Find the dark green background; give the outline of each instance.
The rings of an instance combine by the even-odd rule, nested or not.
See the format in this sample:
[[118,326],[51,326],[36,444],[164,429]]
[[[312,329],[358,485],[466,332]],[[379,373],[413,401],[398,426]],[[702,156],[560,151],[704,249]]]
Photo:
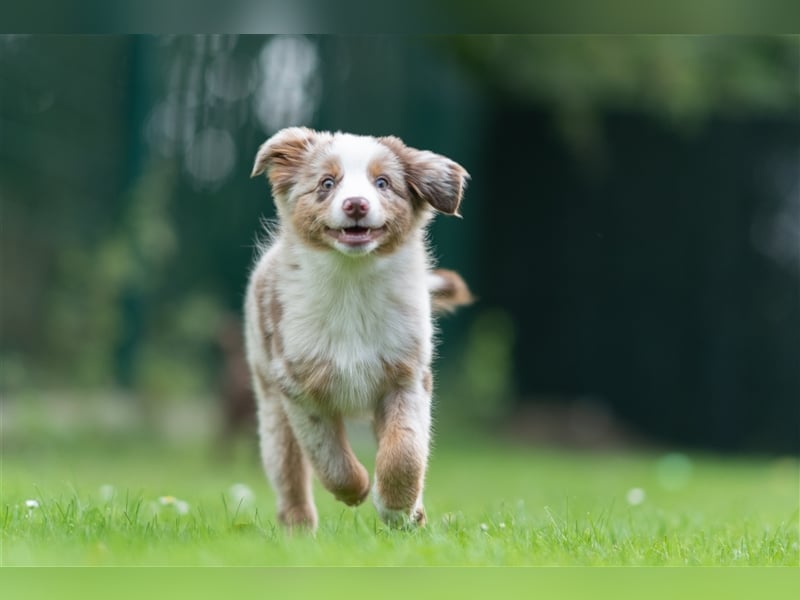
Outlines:
[[[294,37],[232,36],[0,36],[0,173],[2,289],[0,293],[0,392],[11,395],[52,388],[89,389],[123,387],[142,397],[213,394],[219,374],[218,325],[227,313],[238,313],[261,216],[274,216],[265,181],[248,178],[255,149],[279,126],[294,124],[368,134],[396,134],[412,145],[446,154],[464,165],[473,175],[460,220],[439,217],[432,227],[433,250],[443,266],[463,272],[480,301],[442,324],[439,391],[442,419],[454,413],[493,427],[533,406],[597,406],[655,442],[736,451],[798,452],[800,412],[800,103],[800,47],[797,37],[687,36],[328,36]],[[309,110],[279,115],[267,124],[257,114],[258,97],[307,100]],[[197,140],[208,131],[232,143],[222,158],[201,151]],[[262,58],[273,49],[271,67]]]

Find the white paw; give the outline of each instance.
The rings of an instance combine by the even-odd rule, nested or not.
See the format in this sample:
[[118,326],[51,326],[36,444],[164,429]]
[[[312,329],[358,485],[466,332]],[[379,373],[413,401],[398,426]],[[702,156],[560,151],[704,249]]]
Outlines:
[[411,511],[406,511],[387,508],[384,503],[377,490],[377,485],[373,486],[372,500],[381,520],[386,524],[394,528],[407,528],[425,525],[425,514],[421,496],[416,502]]

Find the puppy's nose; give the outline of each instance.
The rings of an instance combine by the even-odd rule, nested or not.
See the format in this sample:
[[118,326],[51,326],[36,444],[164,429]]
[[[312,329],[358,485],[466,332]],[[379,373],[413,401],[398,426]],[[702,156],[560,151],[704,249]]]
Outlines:
[[350,217],[356,219],[364,217],[367,213],[369,209],[369,203],[366,198],[360,197],[352,197],[344,200],[342,207],[344,212]]

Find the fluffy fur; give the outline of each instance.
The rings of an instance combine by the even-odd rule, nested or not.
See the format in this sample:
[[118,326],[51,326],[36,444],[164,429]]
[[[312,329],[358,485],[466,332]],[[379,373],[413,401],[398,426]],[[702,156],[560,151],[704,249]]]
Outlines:
[[[425,228],[435,211],[457,216],[468,174],[460,165],[440,155],[411,148],[395,137],[378,138],[289,127],[277,133],[258,150],[252,176],[268,173],[280,224],[251,273],[245,304],[247,357],[257,398],[262,461],[277,496],[279,521],[288,526],[317,527],[317,515],[311,492],[312,470],[335,497],[348,505],[358,505],[370,492],[381,519],[391,525],[425,524],[422,494],[429,449],[432,382],[432,311],[448,311],[471,300],[462,278],[452,271],[432,270],[425,244]],[[374,486],[345,437],[344,418],[366,414],[372,416],[378,445]]]

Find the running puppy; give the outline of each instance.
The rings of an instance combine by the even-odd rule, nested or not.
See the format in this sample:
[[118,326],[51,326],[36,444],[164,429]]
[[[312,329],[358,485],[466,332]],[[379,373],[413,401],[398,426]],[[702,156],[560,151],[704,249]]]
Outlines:
[[351,506],[361,503],[370,492],[370,477],[353,452],[345,436],[344,417],[367,414],[373,417],[378,446],[372,498],[382,520],[390,525],[425,524],[422,496],[430,440],[432,312],[451,310],[472,300],[464,281],[453,271],[432,270],[425,242],[425,228],[435,211],[457,216],[468,174],[460,165],[441,155],[408,147],[397,137],[370,137],[293,127],[281,130],[259,148],[251,175],[268,174],[279,218],[279,227],[251,273],[245,305],[247,355],[257,399],[263,467],[277,495],[279,520],[286,526],[317,527],[317,514],[311,488],[312,469],[334,497]]

